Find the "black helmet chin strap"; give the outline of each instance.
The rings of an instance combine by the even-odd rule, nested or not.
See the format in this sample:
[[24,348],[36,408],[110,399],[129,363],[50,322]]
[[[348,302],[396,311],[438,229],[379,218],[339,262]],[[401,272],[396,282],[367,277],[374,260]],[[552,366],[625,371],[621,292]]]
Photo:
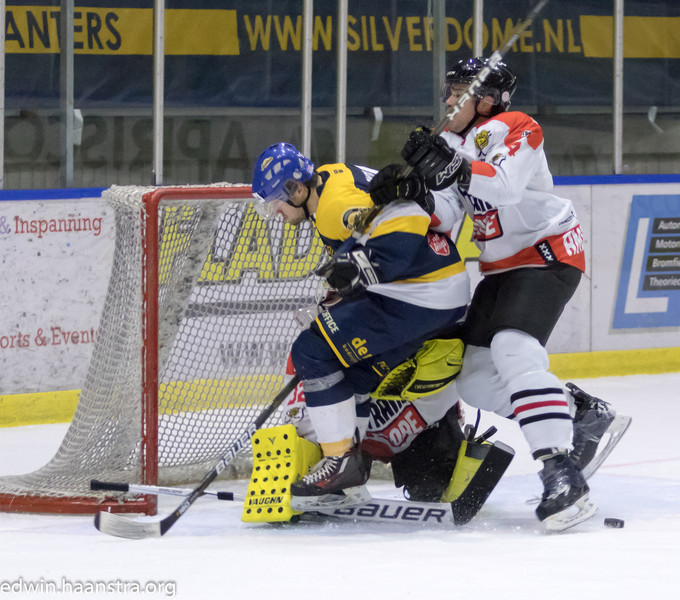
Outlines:
[[304,184],[307,189],[307,194],[302,204],[298,205],[293,204],[289,197],[286,201],[286,203],[293,207],[298,208],[302,208],[305,215],[305,219],[310,219],[310,213],[308,209],[307,204],[311,194],[311,186]]
[[478,112],[478,108],[479,104],[483,98],[475,97],[475,114],[468,124],[464,127],[458,135],[465,137],[470,130],[478,119],[481,118],[486,119],[492,117],[502,111],[495,112],[491,112],[489,116],[482,115]]
[[457,134],[464,138],[474,125],[477,120],[481,116],[478,111],[478,105],[481,100],[475,96],[475,114],[465,127]]

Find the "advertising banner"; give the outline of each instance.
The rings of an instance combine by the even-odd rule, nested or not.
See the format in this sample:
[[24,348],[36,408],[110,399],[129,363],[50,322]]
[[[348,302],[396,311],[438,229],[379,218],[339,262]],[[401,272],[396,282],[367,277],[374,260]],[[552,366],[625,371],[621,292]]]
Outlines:
[[619,329],[651,327],[680,327],[680,195],[635,195],[632,199],[624,246],[613,327]]
[[47,199],[41,200],[0,203],[0,255],[3,259],[0,274],[0,305],[3,309],[0,324],[0,394],[77,389],[82,385],[97,334],[97,329],[110,274],[114,237],[112,213],[99,198],[66,199]]
[[[302,0],[253,1],[245,0],[181,0],[165,3],[166,99],[167,106],[299,107],[301,99]],[[523,79],[514,101],[519,105],[610,105],[612,100],[613,10],[612,0],[580,0],[549,3],[507,55],[507,61]],[[432,102],[432,17],[428,0],[374,0],[370,3],[350,0],[347,24],[349,106],[429,106]],[[79,108],[150,105],[153,94],[153,3],[128,0],[84,0],[74,3],[75,105]],[[680,4],[676,2],[646,2],[626,0],[624,29],[625,89],[626,103],[650,106],[674,106],[680,91]],[[60,2],[13,1],[6,8],[7,108],[58,107]],[[337,8],[336,2],[314,2],[313,33],[313,106],[334,106],[336,98]],[[484,1],[484,54],[488,55],[506,41],[534,2]],[[472,0],[449,0],[446,4],[445,50],[447,64],[470,56],[473,45]]]

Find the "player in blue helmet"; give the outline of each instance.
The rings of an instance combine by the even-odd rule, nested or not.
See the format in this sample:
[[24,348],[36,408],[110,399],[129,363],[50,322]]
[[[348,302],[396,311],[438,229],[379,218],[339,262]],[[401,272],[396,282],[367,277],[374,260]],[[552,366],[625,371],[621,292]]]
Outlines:
[[[296,187],[297,183],[303,184],[309,182],[314,173],[314,164],[291,144],[287,143],[279,143],[269,147],[259,157],[254,170],[252,189],[253,194],[258,201],[255,206],[263,217],[269,217],[275,206],[275,201],[286,202],[292,206],[290,198]],[[309,217],[307,206],[308,194],[301,205],[305,214],[305,218]]]
[[375,171],[362,166],[340,163],[317,166],[290,144],[281,143],[267,148],[255,162],[252,191],[264,215],[279,215],[287,224],[296,225],[307,219],[312,221],[332,260],[318,271],[335,291],[335,301],[322,303],[320,313],[308,329],[301,332],[291,348],[291,359],[304,388],[308,415],[325,457],[308,475],[290,486],[298,510],[313,506],[317,498],[365,484],[369,476],[370,461],[360,448],[361,432],[359,425],[368,421],[369,396],[387,372],[414,354],[424,342],[454,327],[463,317],[469,296],[469,278],[454,244],[446,236],[429,232],[430,218],[414,201],[386,207],[358,240],[351,236],[363,214],[374,207],[367,189]]

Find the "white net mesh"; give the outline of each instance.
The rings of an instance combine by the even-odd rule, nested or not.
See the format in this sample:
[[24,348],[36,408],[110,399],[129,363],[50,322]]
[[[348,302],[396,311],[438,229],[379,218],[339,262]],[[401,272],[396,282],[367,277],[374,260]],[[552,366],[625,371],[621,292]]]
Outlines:
[[158,219],[158,349],[147,336],[154,328],[143,320],[153,316],[153,306],[143,299],[145,269],[153,268],[153,247],[142,196],[154,188],[114,187],[103,194],[115,211],[116,234],[113,267],[93,355],[74,419],[55,457],[41,469],[23,476],[0,477],[0,495],[102,498],[101,494],[89,490],[90,479],[140,482],[143,453],[148,451],[142,430],[147,431],[143,406],[144,383],[150,376],[143,359],[151,351],[158,359],[158,387],[151,391],[157,406],[159,483],[170,483],[201,479],[283,385],[288,352],[300,328],[295,319],[297,310],[316,305],[320,287],[319,279],[310,274],[322,259],[322,245],[308,224],[295,228],[276,222],[264,223],[251,205],[249,188],[221,185],[208,188],[161,188]]

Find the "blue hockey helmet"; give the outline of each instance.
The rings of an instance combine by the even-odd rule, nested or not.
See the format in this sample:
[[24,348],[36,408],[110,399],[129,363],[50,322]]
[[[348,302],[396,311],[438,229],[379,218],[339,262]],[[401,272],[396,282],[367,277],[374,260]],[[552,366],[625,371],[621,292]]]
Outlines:
[[280,143],[268,147],[258,158],[255,165],[252,186],[252,192],[254,197],[264,203],[270,203],[276,200],[287,201],[295,188],[294,183],[305,183],[312,178],[314,171],[314,164],[291,144],[287,143]]

